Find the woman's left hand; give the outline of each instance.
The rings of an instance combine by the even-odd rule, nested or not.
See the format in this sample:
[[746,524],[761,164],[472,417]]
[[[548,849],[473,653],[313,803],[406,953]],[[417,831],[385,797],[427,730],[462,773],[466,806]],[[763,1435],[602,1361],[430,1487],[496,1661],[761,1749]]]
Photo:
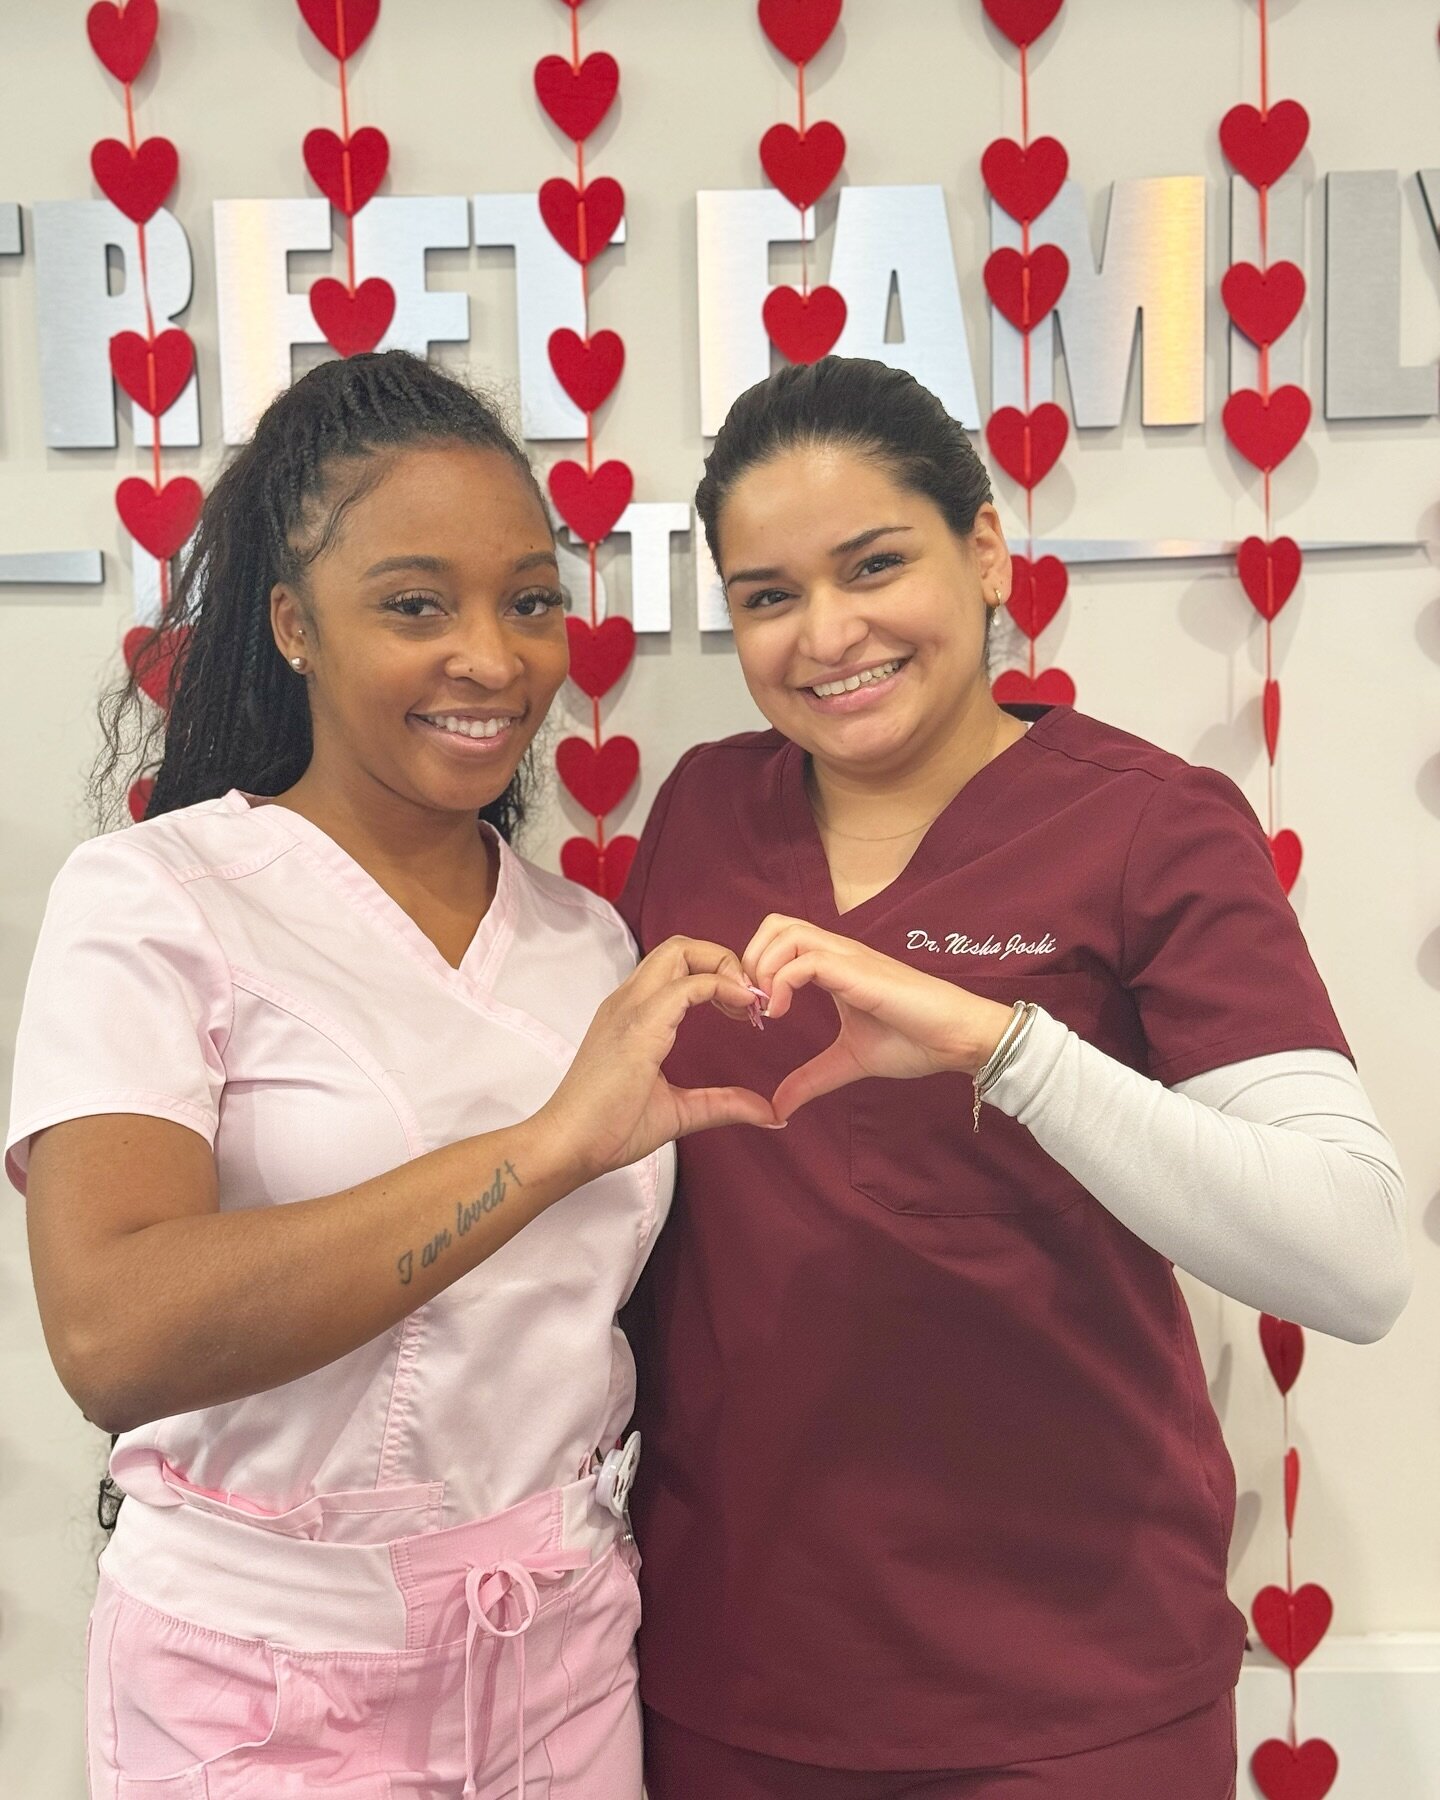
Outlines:
[[990,1056],[1011,1017],[1011,1008],[976,995],[951,982],[922,973],[854,941],[793,918],[771,914],[758,929],[741,958],[747,979],[770,996],[766,1017],[783,1019],[797,990],[813,983],[827,991],[836,1005],[840,1029],[833,1044],[786,1077],[771,1099],[777,1117],[784,1120],[813,1098],[868,1077],[911,1078],[945,1072],[974,1074]]

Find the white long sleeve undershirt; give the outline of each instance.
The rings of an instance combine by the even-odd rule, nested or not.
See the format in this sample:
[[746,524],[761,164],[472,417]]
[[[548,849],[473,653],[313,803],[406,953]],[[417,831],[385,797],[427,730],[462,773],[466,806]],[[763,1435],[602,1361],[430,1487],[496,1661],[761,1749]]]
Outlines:
[[1349,1061],[1335,1051],[1312,1049],[1262,1056],[1205,1072],[1169,1088],[1124,1066],[1039,1009],[1022,1049],[985,1098],[1028,1128],[1040,1146],[1136,1236],[1188,1273],[1247,1305],[1356,1343],[1383,1337],[1401,1312],[1412,1286],[1402,1178],[1394,1152]]

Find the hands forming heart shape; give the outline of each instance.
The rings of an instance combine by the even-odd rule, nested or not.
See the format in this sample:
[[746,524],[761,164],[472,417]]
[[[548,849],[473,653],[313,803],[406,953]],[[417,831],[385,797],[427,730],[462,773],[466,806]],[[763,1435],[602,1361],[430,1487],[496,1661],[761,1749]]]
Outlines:
[[[740,956],[718,944],[676,936],[650,952],[628,980],[601,1006],[566,1076],[545,1109],[548,1125],[560,1133],[586,1180],[639,1160],[669,1141],[726,1123],[780,1128],[807,1102],[863,1078],[905,1079],[945,1072],[973,1074],[993,1052],[1012,1010],[803,920],[771,914]],[[832,1044],[787,1074],[769,1100],[744,1087],[681,1088],[670,1084],[661,1071],[683,1017],[696,1005],[711,1003],[736,1021],[784,1020],[798,991],[812,984],[830,995],[839,1026]]]

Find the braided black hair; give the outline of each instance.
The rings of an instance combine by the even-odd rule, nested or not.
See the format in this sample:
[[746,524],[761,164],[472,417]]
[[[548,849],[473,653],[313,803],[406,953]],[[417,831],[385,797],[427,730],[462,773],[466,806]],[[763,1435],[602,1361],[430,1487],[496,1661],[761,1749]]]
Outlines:
[[[412,444],[456,442],[499,451],[525,474],[547,519],[545,501],[524,452],[491,403],[463,383],[406,351],[394,350],[323,362],[277,396],[262,415],[251,438],[225,467],[205,500],[191,550],[155,633],[143,645],[126,679],[100,703],[103,745],[91,778],[91,796],[102,827],[121,817],[133,778],[154,772],[147,817],[218,796],[232,788],[269,796],[293,786],[309,764],[312,746],[307,687],[288,669],[275,646],[270,621],[270,590],[281,581],[303,590],[305,571],[333,540],[344,514],[381,476],[362,467],[376,453]],[[528,758],[504,793],[480,812],[508,840],[523,820]],[[168,682],[168,717],[161,719],[140,698],[178,642]],[[341,461],[361,464],[343,497],[317,525],[317,513]]]

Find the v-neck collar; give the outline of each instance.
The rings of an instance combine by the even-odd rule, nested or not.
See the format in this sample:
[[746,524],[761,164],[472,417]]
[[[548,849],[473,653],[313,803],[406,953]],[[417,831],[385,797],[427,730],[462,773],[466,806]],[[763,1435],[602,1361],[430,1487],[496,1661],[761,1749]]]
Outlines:
[[814,923],[849,936],[861,937],[868,919],[893,905],[896,897],[914,882],[924,882],[942,859],[953,862],[1025,756],[1024,745],[1044,742],[1052,721],[1069,709],[1008,704],[1003,711],[1031,721],[1030,729],[972,775],[933,820],[903,869],[888,885],[844,913],[836,904],[831,870],[807,790],[807,753],[794,743],[787,743],[782,753],[781,795],[784,820],[808,917]]
[[368,871],[319,826],[292,809],[263,796],[252,796],[233,788],[222,798],[230,810],[269,820],[306,851],[312,863],[362,911],[434,973],[449,984],[461,981],[487,989],[512,935],[516,876],[514,853],[489,823],[478,822],[479,829],[496,847],[498,862],[495,894],[458,966],[451,965],[420,927]]

